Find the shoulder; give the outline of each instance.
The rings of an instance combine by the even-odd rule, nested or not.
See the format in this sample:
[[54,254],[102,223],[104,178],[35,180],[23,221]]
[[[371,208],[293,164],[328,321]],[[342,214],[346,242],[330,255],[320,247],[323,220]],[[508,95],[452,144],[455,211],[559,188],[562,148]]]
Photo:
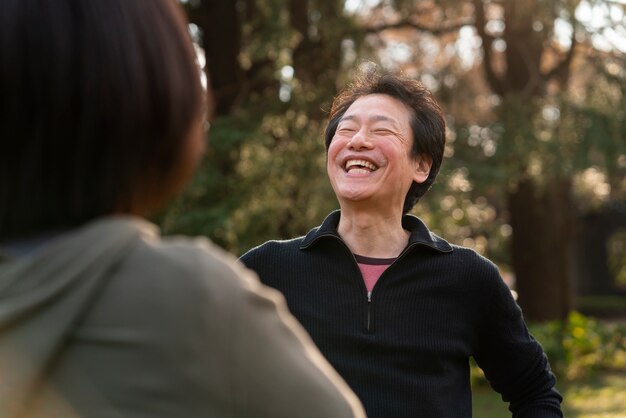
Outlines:
[[501,292],[503,288],[507,287],[502,278],[499,267],[492,261],[475,250],[470,248],[454,244],[450,244],[451,251],[432,255],[433,268],[437,270],[441,282],[453,284],[454,288],[460,291],[487,298]]
[[454,244],[450,244],[452,251],[451,255],[459,262],[480,268],[491,270],[497,270],[496,264],[488,258],[475,250],[467,247]]
[[453,268],[466,272],[468,274],[484,276],[499,276],[499,269],[495,263],[475,250],[470,248],[454,244],[450,244],[452,251],[443,255],[446,260],[446,264]]
[[205,238],[171,237],[161,238],[143,238],[128,258],[124,267],[131,271],[144,271],[146,275],[152,278],[152,283],[157,283],[168,288],[186,288],[191,291],[206,290],[225,292],[241,285],[240,280],[250,279],[250,274],[234,257]]
[[463,281],[474,290],[479,292],[480,296],[485,302],[485,307],[488,307],[501,310],[517,310],[516,305],[510,288],[503,278],[499,267],[489,259],[472,249],[465,247],[453,245],[453,253],[456,257],[455,263],[462,268],[465,273]]
[[[157,234],[143,234],[135,243],[115,268],[98,305],[107,311],[107,315],[133,317],[139,326],[151,327],[156,322],[167,328],[177,327],[184,323],[186,327],[199,327],[201,322],[212,321],[210,317],[229,317],[238,315],[237,309],[248,297],[250,290],[260,285],[256,274],[246,268],[232,255],[221,249],[205,238],[175,237],[162,237]],[[111,312],[112,307],[119,312]]]
[[[269,295],[254,272],[248,269],[233,256],[205,239],[180,237],[172,238],[149,237],[141,240],[129,253],[111,278],[99,300],[95,315],[113,322],[125,323],[127,327],[140,330],[165,351],[178,350],[187,351],[200,346],[207,352],[226,352],[229,341],[243,334],[241,329],[255,317],[274,295]],[[220,340],[211,342],[211,335]],[[193,359],[198,354],[187,353]]]
[[248,266],[266,263],[267,262],[273,262],[292,259],[294,255],[299,253],[304,237],[298,237],[287,240],[271,240],[264,243],[249,250],[240,257],[240,259],[244,264]]

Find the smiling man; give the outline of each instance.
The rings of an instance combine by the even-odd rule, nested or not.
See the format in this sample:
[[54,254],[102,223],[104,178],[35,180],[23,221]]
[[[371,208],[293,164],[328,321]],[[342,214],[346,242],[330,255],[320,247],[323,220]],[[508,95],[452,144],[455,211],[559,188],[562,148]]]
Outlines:
[[360,398],[370,418],[468,418],[472,415],[469,364],[470,356],[482,367],[493,388],[501,394],[515,418],[539,418],[562,417],[560,408],[561,396],[554,388],[555,380],[541,346],[529,334],[520,310],[494,264],[470,249],[452,245],[429,231],[419,218],[406,214],[431,186],[440,168],[445,142],[445,123],[442,112],[430,93],[417,81],[397,75],[383,74],[364,67],[353,83],[334,99],[326,130],[327,172],[341,209],[330,214],[320,226],[313,229],[305,236],[286,241],[270,241],[244,254],[241,261],[257,272],[263,282],[283,292],[293,313],[309,332],[322,352]]

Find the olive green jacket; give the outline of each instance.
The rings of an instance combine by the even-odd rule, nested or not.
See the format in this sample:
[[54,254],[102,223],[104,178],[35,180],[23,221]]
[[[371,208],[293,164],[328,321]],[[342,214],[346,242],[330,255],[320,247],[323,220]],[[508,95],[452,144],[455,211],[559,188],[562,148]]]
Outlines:
[[79,229],[60,236],[29,255],[0,261],[0,417],[99,418],[193,418],[197,417],[314,418],[364,417],[360,403],[315,347],[304,330],[289,313],[281,294],[260,284],[254,274],[242,267],[235,259],[204,239],[161,238],[156,227],[142,219],[130,217],[110,217],[94,221]]

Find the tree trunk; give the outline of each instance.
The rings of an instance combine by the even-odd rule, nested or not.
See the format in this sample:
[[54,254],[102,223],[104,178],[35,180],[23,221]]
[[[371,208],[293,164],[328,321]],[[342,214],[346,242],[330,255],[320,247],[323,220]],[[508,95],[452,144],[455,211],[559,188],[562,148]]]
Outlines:
[[558,179],[550,182],[544,187],[540,188],[530,180],[519,181],[517,190],[509,194],[508,198],[511,225],[513,229],[512,246],[511,250],[516,279],[516,288],[519,297],[518,301],[528,321],[543,321],[566,318],[572,308],[573,294],[570,278],[571,274],[571,267],[573,215],[573,203],[571,193],[571,183],[567,180]]
[[202,32],[202,45],[205,51],[207,62],[207,70],[213,95],[215,116],[228,114],[240,91],[243,77],[243,71],[239,63],[238,58],[241,48],[241,23],[236,8],[236,1],[228,0],[204,0],[197,7],[190,10],[188,14],[191,21],[199,26]]
[[[304,89],[313,88],[317,90],[332,85],[333,93],[338,69],[342,60],[341,41],[338,37],[338,32],[330,31],[323,21],[336,20],[341,13],[341,8],[336,0],[328,0],[313,2],[306,0],[289,0],[290,22],[292,28],[297,35],[298,42],[294,49],[292,54],[295,77],[304,84]],[[314,118],[321,117],[323,114],[309,114]],[[311,35],[311,28],[315,28],[315,35]],[[318,15],[318,19],[313,19],[311,15]],[[313,5],[315,10],[310,10]]]
[[[570,179],[550,180],[545,187],[540,188],[530,180],[522,178],[519,182],[517,190],[509,193],[508,200],[513,236],[511,250],[520,304],[527,319],[539,321],[564,318],[568,315],[573,303],[573,293],[571,275],[574,211]],[[545,15],[546,3],[540,0],[507,0],[499,3],[504,13],[504,31],[502,38],[506,44],[504,69],[498,67],[500,57],[492,51],[493,43],[497,37],[488,33],[486,27],[488,20],[487,9],[491,2],[484,0],[473,0],[476,26],[477,31],[482,40],[485,78],[493,92],[500,95],[506,102],[508,96],[517,96],[525,103],[522,107],[523,117],[515,113],[506,116],[515,116],[515,122],[507,126],[505,137],[511,139],[509,158],[504,164],[520,165],[512,173],[528,173],[528,157],[520,153],[532,147],[535,136],[524,132],[533,130],[532,121],[536,110],[531,108],[532,101],[545,95],[549,79],[556,76],[563,87],[568,80],[575,38],[569,53],[544,74],[542,70],[541,62],[545,47],[550,44],[546,36],[550,31],[536,31],[535,26],[539,16]],[[519,150],[514,145],[516,134],[525,142]]]
[[521,93],[530,96],[535,96],[541,94],[544,87],[544,81],[541,76],[540,66],[544,40],[533,28],[533,23],[536,19],[538,0],[520,0],[505,2],[505,11],[504,16],[505,24],[504,39],[506,43],[506,63],[505,86],[507,91]]
[[609,268],[607,244],[612,235],[621,230],[626,230],[626,215],[608,206],[598,211],[592,212],[583,217],[580,222],[581,226],[575,240],[576,249],[575,270],[576,295],[606,295],[618,293],[613,275]]

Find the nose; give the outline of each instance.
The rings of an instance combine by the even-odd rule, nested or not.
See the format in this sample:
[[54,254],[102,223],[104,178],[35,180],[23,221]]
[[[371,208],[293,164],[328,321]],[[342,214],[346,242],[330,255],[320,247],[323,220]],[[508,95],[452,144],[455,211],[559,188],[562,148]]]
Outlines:
[[353,150],[372,149],[372,144],[368,134],[363,127],[351,137],[348,144],[348,148]]

